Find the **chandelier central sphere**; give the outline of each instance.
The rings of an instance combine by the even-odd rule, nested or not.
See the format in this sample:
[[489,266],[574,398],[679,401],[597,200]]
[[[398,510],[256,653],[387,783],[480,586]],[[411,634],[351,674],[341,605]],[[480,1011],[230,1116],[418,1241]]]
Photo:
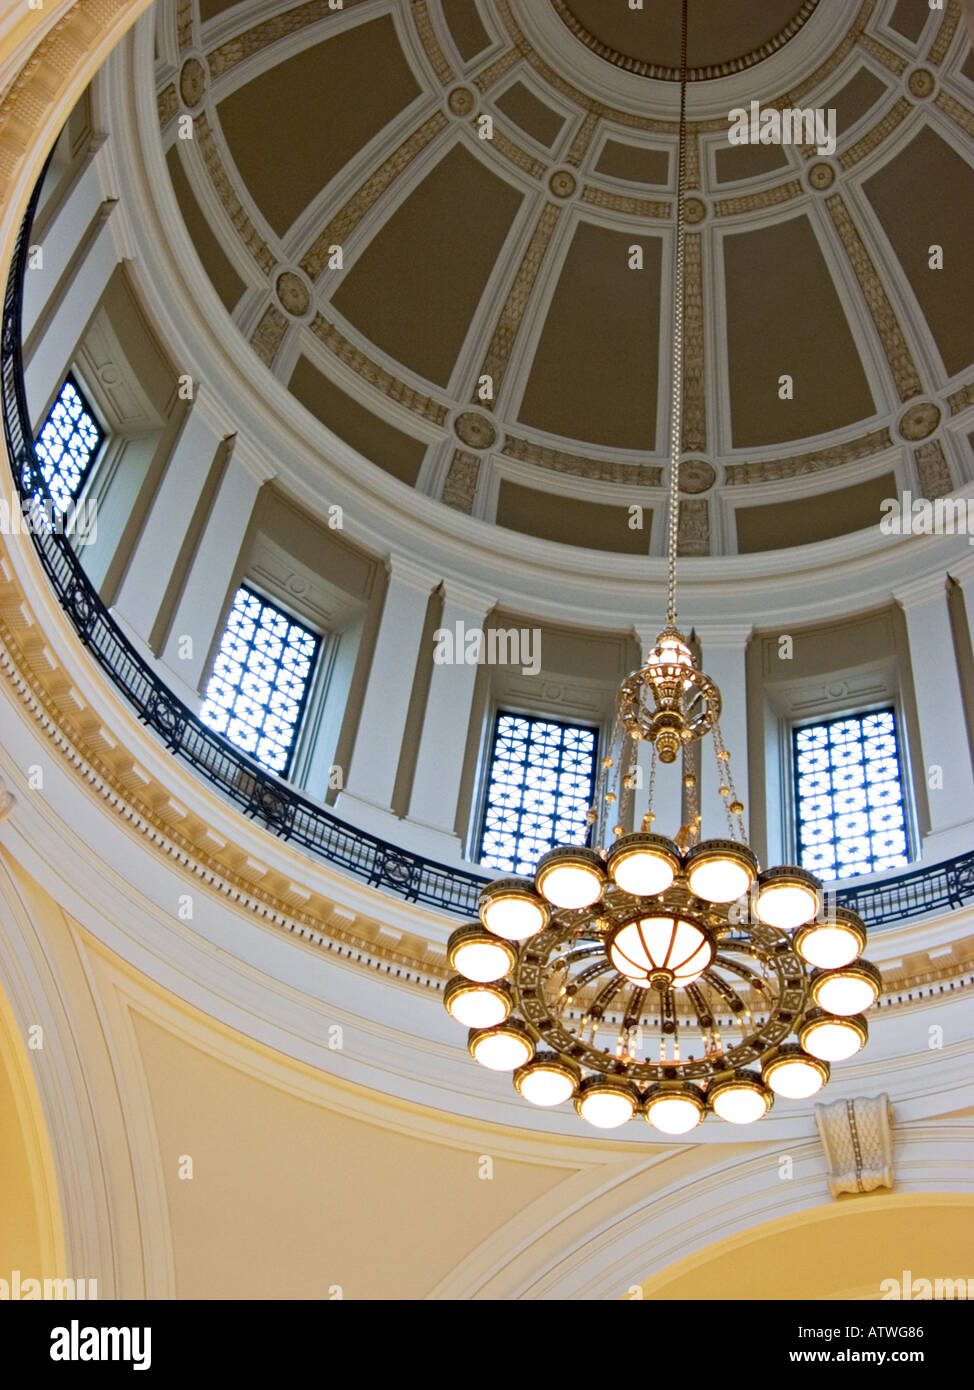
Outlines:
[[687,985],[698,978],[709,966],[714,956],[714,941],[704,927],[683,917],[659,916],[640,916],[616,929],[609,943],[609,956],[616,969],[629,980],[660,989]]
[[[686,1135],[710,1113],[733,1125],[751,1124],[767,1114],[776,1100],[807,1101],[829,1081],[831,1064],[853,1057],[868,1041],[865,1012],[879,997],[883,982],[877,968],[861,958],[867,929],[855,913],[825,901],[822,882],[799,865],[762,868],[747,842],[743,802],[738,799],[720,727],[721,694],[700,668],[693,642],[675,625],[682,418],[686,172],[687,0],[683,0],[675,279],[666,623],[641,666],[624,679],[617,695],[616,722],[587,817],[587,844],[556,845],[538,861],[533,877],[507,876],[485,886],[479,901],[479,922],[459,927],[450,938],[447,957],[456,973],[444,990],[446,1008],[468,1031],[468,1049],[477,1062],[492,1070],[511,1072],[518,1095],[533,1106],[552,1107],[572,1100],[579,1117],[598,1129],[615,1129],[638,1115],[663,1135]],[[705,737],[712,745],[728,837],[701,839],[697,755]],[[682,823],[672,839],[655,831],[656,774],[681,763]],[[641,817],[636,792],[646,795]]]

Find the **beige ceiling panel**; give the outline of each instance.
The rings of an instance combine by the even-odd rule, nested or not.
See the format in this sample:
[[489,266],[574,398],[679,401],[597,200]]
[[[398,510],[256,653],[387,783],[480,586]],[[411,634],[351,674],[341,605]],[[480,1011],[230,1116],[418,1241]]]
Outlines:
[[305,357],[300,356],[290,380],[289,389],[317,418],[359,452],[382,469],[410,485],[414,485],[427,447],[425,442],[411,437],[377,416],[334,384]]
[[898,0],[888,21],[889,26],[912,42],[916,42],[920,35],[930,14],[932,6],[929,0]]
[[[169,1206],[177,1298],[329,1299],[337,1285],[346,1299],[401,1300],[422,1298],[479,1244],[568,1175],[565,1170],[494,1157],[493,1181],[481,1181],[478,1151],[447,1145],[355,1119],[335,1108],[335,1093],[322,1076],[319,1104],[301,1069],[295,1067],[294,1087],[288,1089],[198,1049],[138,1014],[132,1013],[157,1134]],[[179,1179],[180,1155],[193,1158],[193,1180]]]
[[236,270],[203,212],[192,190],[181,160],[178,143],[171,147],[166,157],[171,182],[182,217],[203,267],[226,308],[231,312],[246,287],[245,283]]
[[446,385],[487,282],[521,204],[522,194],[495,174],[463,145],[455,145],[392,215],[348,272],[331,302],[348,321],[388,355],[442,387]]
[[666,186],[669,175],[669,156],[666,150],[635,146],[622,141],[606,140],[594,172],[607,176],[649,186]]
[[[757,230],[725,236],[723,243],[727,317],[727,367],[734,447],[757,447],[822,434],[872,416],[875,408],[858,350],[821,250],[807,217],[803,215]],[[779,398],[779,379],[786,374],[793,378],[793,399]]]
[[483,24],[475,0],[441,0],[441,8],[452,37],[463,62],[467,63],[489,46],[491,40]]
[[855,74],[837,93],[828,99],[827,106],[836,110],[836,129],[839,137],[859,120],[880,98],[888,90],[885,84],[868,68],[862,67]]
[[891,473],[845,488],[803,497],[795,500],[735,510],[739,553],[753,553],[806,544],[878,526],[882,515],[882,500],[899,495],[895,476]]
[[521,82],[516,82],[499,96],[495,102],[496,107],[522,130],[540,143],[548,147],[553,145],[565,124],[565,115],[553,110]]
[[419,88],[402,51],[391,16],[383,16],[341,32],[264,71],[219,103],[218,115],[233,159],[253,198],[278,235],[283,235],[323,187],[377,134],[419,94]]
[[718,145],[715,155],[715,170],[718,183],[723,184],[771,173],[776,170],[789,167],[789,161],[782,145],[728,145]]
[[[558,435],[604,445],[653,451],[657,429],[658,337],[662,243],[659,237],[640,237],[584,222],[576,228],[546,320],[520,409],[520,420],[531,426]],[[629,269],[630,246],[642,247],[643,270]]]
[[498,525],[539,538],[587,548],[647,555],[652,513],[644,509],[642,531],[629,528],[630,513],[627,506],[614,506],[527,488],[508,480],[501,480],[496,519]]
[[200,20],[204,24],[237,4],[239,0],[198,0],[198,4]]
[[[925,126],[903,150],[865,183],[865,190],[919,302],[949,374],[960,372],[974,360],[974,259],[971,255],[971,239],[974,226],[974,170],[937,132]],[[930,269],[930,246],[943,247],[943,269]]]

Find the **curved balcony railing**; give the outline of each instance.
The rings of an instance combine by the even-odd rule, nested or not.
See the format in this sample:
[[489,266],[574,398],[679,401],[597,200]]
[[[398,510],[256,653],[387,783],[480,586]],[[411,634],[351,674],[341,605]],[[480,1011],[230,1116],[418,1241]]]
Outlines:
[[[431,861],[348,825],[321,806],[309,801],[204,725],[167,687],[126,638],[105,608],[66,536],[48,526],[27,523],[35,548],[63,607],[87,649],[140,716],[173,753],[219,789],[225,797],[280,838],[294,842],[323,861],[391,894],[458,916],[475,917],[479,892],[488,879]],[[1,354],[3,432],[20,501],[27,518],[36,497],[50,499],[35,453],[23,379],[22,344],[23,285],[30,232],[40,190],[39,182],[22,225],[4,294]],[[974,900],[974,851],[950,861],[837,893],[838,901],[860,913],[869,925],[876,926],[948,910]]]

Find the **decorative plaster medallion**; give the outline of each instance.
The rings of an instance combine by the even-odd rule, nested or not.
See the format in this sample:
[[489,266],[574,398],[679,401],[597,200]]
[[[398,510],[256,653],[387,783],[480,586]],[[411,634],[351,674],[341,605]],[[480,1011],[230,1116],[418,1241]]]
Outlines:
[[703,221],[707,215],[707,208],[705,203],[701,199],[694,197],[688,197],[685,202],[685,215],[687,223],[691,225],[696,225]]
[[941,413],[939,406],[931,401],[919,401],[910,404],[900,418],[898,426],[902,438],[912,441],[922,440],[930,436],[940,423]]
[[936,83],[934,76],[927,68],[917,68],[910,74],[907,85],[912,95],[919,99],[923,99],[931,96],[935,89]]
[[833,166],[825,162],[817,162],[808,169],[807,178],[810,187],[818,191],[823,191],[831,187],[835,178],[835,172]]
[[207,76],[206,70],[200,61],[194,57],[190,57],[184,64],[180,73],[179,84],[180,95],[183,102],[187,107],[196,107],[202,99],[205,92]]
[[287,270],[279,275],[276,286],[278,299],[281,305],[290,316],[298,318],[302,317],[308,312],[311,302],[309,289],[301,277],[293,271]]
[[700,459],[681,460],[679,471],[679,481],[680,491],[686,494],[699,494],[708,491],[716,481],[716,471],[707,461]]
[[448,99],[448,106],[452,114],[461,118],[467,116],[475,109],[476,99],[473,93],[467,87],[456,87],[450,93]]
[[485,450],[493,446],[497,438],[496,428],[488,417],[478,412],[466,411],[458,416],[453,424],[455,432],[462,442],[472,449]]
[[568,169],[560,169],[553,172],[549,180],[549,188],[553,195],[560,198],[568,198],[576,191],[577,183],[574,175]]

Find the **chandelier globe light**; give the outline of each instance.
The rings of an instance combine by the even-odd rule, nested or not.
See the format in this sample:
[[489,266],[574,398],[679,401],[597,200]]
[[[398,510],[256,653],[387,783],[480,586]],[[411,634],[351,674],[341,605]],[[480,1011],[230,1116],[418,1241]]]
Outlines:
[[[748,1125],[767,1115],[776,1101],[805,1103],[829,1082],[831,1066],[855,1055],[869,1040],[865,1015],[883,989],[879,970],[863,958],[867,929],[859,916],[826,897],[822,882],[802,866],[761,866],[748,843],[745,819],[720,727],[721,693],[698,663],[693,641],[677,625],[676,597],[683,400],[687,49],[687,0],[682,0],[681,64],[669,484],[666,622],[641,665],[618,689],[615,726],[603,756],[587,818],[587,844],[557,845],[540,858],[533,878],[508,876],[486,885],[479,900],[479,921],[456,929],[448,944],[448,960],[457,974],[444,989],[447,1010],[469,1029],[468,1050],[487,1069],[511,1071],[516,1092],[531,1105],[550,1109],[570,1102],[585,1123],[608,1132],[639,1116],[661,1137],[689,1134],[710,1114],[732,1125]],[[700,762],[706,740],[712,751],[727,837],[701,839]],[[671,837],[657,832],[657,777],[679,775],[683,821]]]

